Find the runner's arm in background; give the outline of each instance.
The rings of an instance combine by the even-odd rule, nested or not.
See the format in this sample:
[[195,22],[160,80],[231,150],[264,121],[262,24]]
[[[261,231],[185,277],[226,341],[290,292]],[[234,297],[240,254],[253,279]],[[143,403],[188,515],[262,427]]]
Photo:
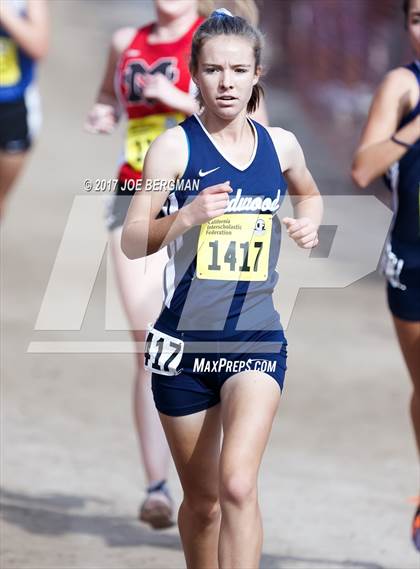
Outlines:
[[119,119],[120,111],[120,105],[114,87],[114,80],[117,64],[122,52],[126,49],[133,39],[136,32],[135,28],[127,28],[120,28],[113,34],[104,76],[95,102],[87,117],[84,127],[88,132],[95,133],[104,133],[108,134],[112,133]]
[[36,60],[43,58],[47,53],[49,44],[48,37],[49,23],[47,5],[46,0],[28,0],[26,12],[25,16],[20,15],[13,10],[6,4],[2,1],[0,11],[0,24],[10,35],[13,39],[28,56]]
[[199,106],[192,94],[184,92],[176,87],[166,76],[161,73],[157,73],[157,74],[145,76],[143,90],[144,96],[148,99],[152,99],[164,104],[169,107],[188,116],[192,115],[199,110]]
[[359,187],[364,188],[381,175],[395,162],[400,160],[408,150],[403,146],[398,144],[390,139],[394,134],[397,139],[410,145],[415,143],[420,137],[420,116],[397,131],[398,126],[403,116],[416,106],[419,96],[419,92],[417,82],[413,73],[402,67],[389,72],[375,94],[369,113],[368,119],[354,157],[352,168],[352,179]]
[[121,240],[121,247],[126,256],[130,259],[140,258],[154,253],[190,229],[224,213],[229,200],[228,195],[232,190],[228,182],[207,188],[199,193],[189,204],[184,206],[176,213],[157,219],[156,218],[166,200],[175,181],[180,179],[186,167],[188,159],[188,147],[185,135],[181,127],[175,127],[160,135],[152,144],[147,153],[143,172],[142,190],[135,193],[130,205],[124,225]]
[[288,184],[288,192],[291,197],[294,209],[294,218],[284,218],[283,222],[290,237],[302,248],[313,248],[319,243],[317,233],[322,218],[323,210],[322,199],[316,184],[307,166],[302,149],[293,133],[279,128],[270,128],[270,132],[282,166],[284,176]]
[[[115,92],[114,83],[115,72],[118,61],[122,53],[132,41],[136,32],[135,28],[123,28],[116,31],[113,36],[104,77],[95,103],[86,120],[85,129],[93,133],[111,133],[114,129],[119,118],[120,110],[119,102]],[[191,115],[198,110],[198,105],[192,95],[177,88],[162,73],[151,75],[144,76],[143,94],[146,98],[158,101],[173,109],[187,115]]]

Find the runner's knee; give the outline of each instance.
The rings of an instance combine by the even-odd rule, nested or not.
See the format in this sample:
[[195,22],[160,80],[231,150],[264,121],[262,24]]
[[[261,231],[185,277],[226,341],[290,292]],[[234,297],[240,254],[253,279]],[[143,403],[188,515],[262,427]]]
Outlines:
[[220,507],[219,500],[217,495],[206,494],[200,493],[188,492],[183,495],[185,496],[181,507],[188,511],[189,516],[192,516],[196,522],[203,525],[207,525],[216,521],[220,515]]
[[222,474],[220,493],[220,497],[222,508],[224,504],[232,504],[239,507],[245,506],[248,503],[256,499],[257,492],[256,485],[256,481],[254,477],[243,473],[237,473],[224,476]]

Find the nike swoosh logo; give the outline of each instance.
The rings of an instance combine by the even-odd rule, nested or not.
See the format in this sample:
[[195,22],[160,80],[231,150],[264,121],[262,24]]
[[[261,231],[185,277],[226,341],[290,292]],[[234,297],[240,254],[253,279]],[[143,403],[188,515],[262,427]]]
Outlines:
[[213,172],[214,172],[220,168],[221,167],[217,167],[215,168],[207,171],[203,171],[201,168],[198,173],[199,177],[204,177]]

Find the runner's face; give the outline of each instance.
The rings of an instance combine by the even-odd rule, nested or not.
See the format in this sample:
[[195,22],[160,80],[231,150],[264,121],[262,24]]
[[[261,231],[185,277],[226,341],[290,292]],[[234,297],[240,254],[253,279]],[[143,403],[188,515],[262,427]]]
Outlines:
[[213,111],[222,118],[233,118],[246,108],[251,96],[253,87],[258,81],[260,70],[255,70],[255,60],[252,44],[246,38],[222,35],[212,38],[204,43],[200,52],[197,72],[194,79],[200,91],[206,108]]
[[155,0],[155,7],[157,12],[166,17],[172,19],[176,19],[180,17],[184,16],[190,12],[194,13],[198,13],[198,4],[197,0]]
[[407,22],[407,26],[409,34],[411,44],[414,50],[417,57],[420,57],[420,0],[411,0],[409,7],[408,17]]

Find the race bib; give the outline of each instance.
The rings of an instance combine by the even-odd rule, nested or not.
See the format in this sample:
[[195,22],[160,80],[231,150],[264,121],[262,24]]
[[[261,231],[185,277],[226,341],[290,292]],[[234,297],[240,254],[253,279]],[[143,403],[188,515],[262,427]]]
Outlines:
[[19,65],[18,52],[15,43],[8,38],[0,37],[0,87],[8,87],[18,84],[21,78],[21,73]]
[[268,276],[269,257],[272,227],[272,214],[225,214],[209,221],[201,226],[197,254],[197,278],[202,279],[245,281],[265,281]]
[[158,114],[136,119],[129,119],[128,124],[125,151],[125,160],[133,169],[139,172],[143,170],[144,160],[148,149],[153,141],[166,130],[178,124],[185,119],[185,115],[178,113],[170,114]]
[[182,358],[184,347],[184,342],[177,338],[168,335],[153,328],[153,326],[149,325],[146,339],[144,359],[145,357],[145,369],[158,374],[170,376],[178,375],[183,370],[177,370]]

